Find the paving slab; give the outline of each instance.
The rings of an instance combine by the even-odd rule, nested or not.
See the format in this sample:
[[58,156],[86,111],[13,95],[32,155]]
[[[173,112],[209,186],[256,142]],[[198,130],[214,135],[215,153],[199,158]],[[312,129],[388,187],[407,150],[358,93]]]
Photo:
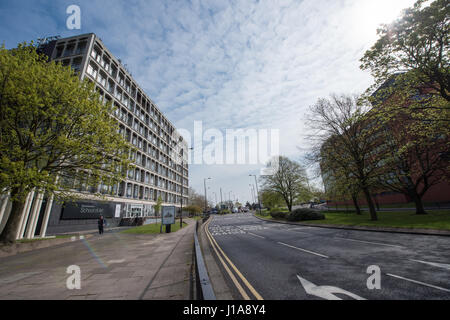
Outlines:
[[[51,247],[41,248],[0,258],[0,299],[11,300],[87,300],[172,299],[190,299],[190,273],[192,268],[193,238],[195,230],[195,221],[187,218],[188,225],[174,233],[166,234],[138,235],[115,233],[96,235],[81,240],[71,241]],[[81,289],[68,290],[66,283],[73,274],[67,272],[69,266],[80,266]]]

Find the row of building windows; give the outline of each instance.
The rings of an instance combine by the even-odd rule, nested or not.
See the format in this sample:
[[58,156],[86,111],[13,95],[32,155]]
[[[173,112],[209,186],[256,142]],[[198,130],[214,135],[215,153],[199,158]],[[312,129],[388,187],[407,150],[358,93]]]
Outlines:
[[[145,152],[147,148],[145,140],[147,140],[170,156],[159,160],[163,161],[167,165],[171,166],[168,159],[178,153],[172,150],[169,145],[157,136],[157,125],[153,120],[149,120],[148,115],[144,118],[144,114],[139,108],[129,109],[134,111],[134,117],[131,112],[127,112],[126,108],[121,108],[119,104],[115,101],[115,116],[136,132],[140,134],[143,138],[138,138],[138,135],[133,135],[131,141],[130,138],[129,133],[127,133],[126,139],[134,145]],[[112,101],[112,98],[105,93],[100,89],[100,94],[104,97],[103,99],[105,103]],[[88,71],[88,74],[95,78],[95,75]],[[148,127],[143,123],[139,121],[144,119]],[[102,81],[97,78],[97,82]],[[183,154],[185,159],[184,152]]]
[[[160,135],[169,141],[171,136],[175,130],[153,104],[141,91],[136,89],[137,85],[129,78],[125,74],[113,61],[107,53],[101,50],[99,45],[96,43],[93,48],[90,55],[92,59],[87,67],[93,72],[99,72],[98,64],[105,70],[101,75],[104,86],[110,93],[115,95],[118,100],[128,103],[132,98],[137,107],[142,106],[143,111],[147,112],[149,116],[155,119],[165,132]],[[114,84],[114,80],[120,85],[115,88],[111,88]],[[175,146],[176,142],[173,143]],[[107,74],[109,74],[109,79]],[[126,91],[128,95],[125,94]]]
[[[116,197],[129,198],[135,199],[156,201],[160,196],[164,202],[178,204],[181,200],[181,188],[178,187],[177,190],[170,190],[166,191],[148,187],[142,184],[133,183],[129,181],[122,181],[121,183],[110,185],[104,183],[100,183],[97,185],[88,185],[85,179],[79,181],[69,177],[64,177],[62,182],[66,188],[79,192],[84,192],[93,194],[98,193],[105,195],[108,195]],[[188,193],[188,189],[184,187],[183,190],[183,201],[186,200]],[[174,185],[173,183],[169,189],[173,189]]]
[[[183,149],[172,136],[175,132],[173,128],[156,108],[150,100],[146,98],[132,81],[128,78],[120,67],[111,58],[106,51],[102,52],[96,44],[87,57],[87,74],[94,81],[104,103],[112,102],[115,107],[114,115],[119,121],[119,132],[140,151],[130,153],[130,159],[137,167],[128,171],[127,176],[128,180],[110,190],[106,190],[107,186],[92,187],[78,191],[99,192],[137,199],[156,200],[161,193],[164,202],[175,202],[177,196],[169,191],[180,194],[183,183],[183,192],[187,194],[188,179],[182,178],[181,173],[187,176],[187,163],[183,169],[173,159],[179,159],[179,155],[187,156]],[[87,41],[83,38],[78,41],[72,40],[64,45],[57,44],[56,57],[66,66],[70,65],[74,70],[80,72],[84,56],[72,56],[86,52]],[[170,192],[161,191],[147,187],[146,185],[151,185]],[[152,174],[144,169],[152,170],[156,174]],[[133,180],[144,185],[136,184],[129,180]]]

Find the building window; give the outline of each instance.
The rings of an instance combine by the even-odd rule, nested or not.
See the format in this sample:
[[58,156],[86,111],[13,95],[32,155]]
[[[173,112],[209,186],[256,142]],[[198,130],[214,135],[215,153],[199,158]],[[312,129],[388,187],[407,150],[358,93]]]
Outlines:
[[73,55],[74,50],[75,48],[75,44],[68,44],[64,52],[64,55],[65,57]]
[[62,55],[64,50],[64,45],[60,45],[62,46],[58,46],[56,49],[56,54],[55,58],[59,58],[63,56]]
[[87,46],[87,42],[85,41],[80,41],[78,44],[77,49],[75,54],[83,54],[85,51]]
[[74,59],[73,60],[71,67],[74,71],[79,72],[81,68],[82,58],[80,57],[78,57]]
[[98,68],[96,66],[91,63],[88,65],[87,72],[87,73],[95,79],[97,76]]

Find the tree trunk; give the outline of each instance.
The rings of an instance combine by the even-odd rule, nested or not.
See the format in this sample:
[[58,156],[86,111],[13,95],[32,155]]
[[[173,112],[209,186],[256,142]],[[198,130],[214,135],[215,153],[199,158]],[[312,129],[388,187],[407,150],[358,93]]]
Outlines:
[[352,199],[356,210],[356,214],[359,215],[361,215],[361,210],[358,203],[357,199],[355,195],[352,195]]
[[367,187],[363,188],[362,189],[369,207],[369,210],[371,218],[372,221],[376,221],[378,220],[377,215],[372,199],[369,191]]
[[[22,212],[24,208],[25,204],[25,199],[21,200],[16,200],[12,201],[11,212],[4,228],[0,236],[0,242],[7,244],[11,244],[15,242],[21,218]],[[13,194],[12,196],[11,198],[13,198]]]
[[380,211],[380,207],[377,199],[377,195],[374,195],[373,198],[376,206],[376,210],[379,211]]
[[414,194],[412,197],[416,207],[416,214],[419,215],[423,215],[427,214],[427,213],[424,208],[423,204],[422,199],[418,194]]

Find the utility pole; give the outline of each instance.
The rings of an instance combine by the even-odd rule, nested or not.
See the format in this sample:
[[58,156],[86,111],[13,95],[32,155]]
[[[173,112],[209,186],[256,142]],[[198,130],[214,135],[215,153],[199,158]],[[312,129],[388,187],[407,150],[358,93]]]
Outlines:
[[254,187],[254,185],[253,184],[249,184],[252,198],[252,202],[255,203],[256,203],[256,198],[254,192],[255,192]]
[[256,175],[250,175],[248,176],[253,176],[255,179],[256,187],[256,191],[258,200],[259,212],[261,216],[261,206],[259,193],[258,188],[257,178]]
[[[182,223],[183,210],[182,212],[183,206],[183,189],[184,189],[183,185],[184,181],[184,158],[183,160],[184,153],[182,148],[181,157],[182,157],[181,162],[181,190],[180,213],[180,230],[182,227]],[[189,150],[193,150],[193,148],[189,148]]]
[[206,180],[210,180],[212,178],[210,177],[208,178],[204,178],[204,182],[205,196],[205,214],[207,211],[207,193],[206,184]]

